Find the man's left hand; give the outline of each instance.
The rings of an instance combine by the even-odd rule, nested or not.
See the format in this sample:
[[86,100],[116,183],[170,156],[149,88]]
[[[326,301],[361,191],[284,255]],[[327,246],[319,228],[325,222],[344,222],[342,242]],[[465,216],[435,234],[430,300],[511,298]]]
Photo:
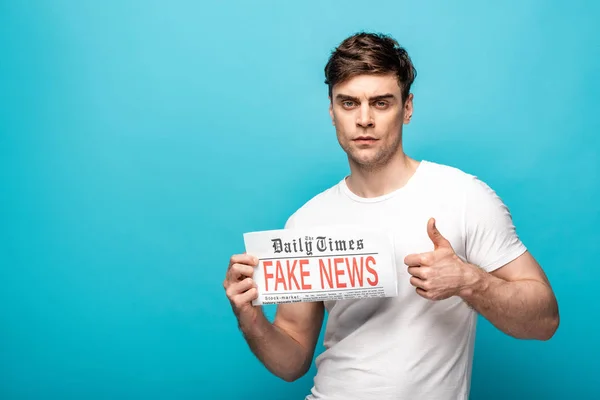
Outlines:
[[435,219],[430,218],[427,225],[427,231],[435,249],[431,252],[407,255],[403,261],[408,267],[408,271],[411,276],[410,283],[416,287],[416,292],[424,298],[432,300],[442,300],[472,290],[482,279],[482,271],[478,268],[461,260],[456,254],[448,240],[441,235],[435,224]]

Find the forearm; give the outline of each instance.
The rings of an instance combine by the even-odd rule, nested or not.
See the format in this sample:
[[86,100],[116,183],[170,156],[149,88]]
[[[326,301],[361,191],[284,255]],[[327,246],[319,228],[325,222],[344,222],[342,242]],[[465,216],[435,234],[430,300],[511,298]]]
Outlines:
[[535,280],[523,280],[511,282],[496,277],[474,266],[478,271],[479,276],[474,285],[460,293],[461,297],[475,310],[503,332],[514,337],[522,339],[530,339],[547,340],[552,337],[557,328],[559,319],[557,303],[550,287],[545,283]]
[[312,359],[312,353],[289,335],[284,330],[269,322],[262,312],[258,312],[255,320],[240,322],[240,328],[251,350],[260,361],[264,364],[267,369],[275,375],[287,381],[293,381],[299,378],[306,373],[310,366]]

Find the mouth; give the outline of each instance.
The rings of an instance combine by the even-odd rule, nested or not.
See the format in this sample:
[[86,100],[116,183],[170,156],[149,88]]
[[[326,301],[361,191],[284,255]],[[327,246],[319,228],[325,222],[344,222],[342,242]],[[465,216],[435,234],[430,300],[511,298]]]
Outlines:
[[370,136],[360,136],[354,139],[353,140],[353,141],[359,144],[370,144],[376,142],[378,139],[375,138]]

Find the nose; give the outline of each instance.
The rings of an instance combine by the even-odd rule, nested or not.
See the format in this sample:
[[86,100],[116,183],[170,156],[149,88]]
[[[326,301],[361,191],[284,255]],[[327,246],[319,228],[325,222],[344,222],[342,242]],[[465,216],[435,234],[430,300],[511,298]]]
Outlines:
[[374,126],[374,122],[369,104],[363,104],[360,109],[357,119],[357,126],[364,128],[373,128]]

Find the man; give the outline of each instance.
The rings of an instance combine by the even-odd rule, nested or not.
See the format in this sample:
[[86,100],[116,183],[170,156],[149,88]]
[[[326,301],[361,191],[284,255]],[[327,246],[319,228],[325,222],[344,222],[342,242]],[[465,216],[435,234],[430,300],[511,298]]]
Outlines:
[[329,86],[330,112],[339,143],[348,157],[350,174],[334,186],[314,197],[289,218],[286,228],[348,223],[379,227],[393,233],[399,280],[397,297],[278,305],[273,324],[267,320],[259,307],[251,306],[257,290],[251,278],[257,260],[251,253],[231,256],[224,285],[241,330],[254,354],[274,374],[290,382],[304,375],[310,367],[326,309],[329,313],[324,342],[325,351],[316,358],[317,372],[309,399],[405,399],[452,400],[468,398],[477,312],[500,330],[516,338],[546,340],[552,337],[559,324],[558,306],[549,282],[539,265],[517,236],[509,210],[491,188],[475,177],[455,168],[428,161],[416,161],[403,153],[402,128],[410,121],[413,111],[413,94],[409,93],[416,73],[408,54],[392,37],[363,33],[345,39],[332,54],[325,69],[326,82]]

